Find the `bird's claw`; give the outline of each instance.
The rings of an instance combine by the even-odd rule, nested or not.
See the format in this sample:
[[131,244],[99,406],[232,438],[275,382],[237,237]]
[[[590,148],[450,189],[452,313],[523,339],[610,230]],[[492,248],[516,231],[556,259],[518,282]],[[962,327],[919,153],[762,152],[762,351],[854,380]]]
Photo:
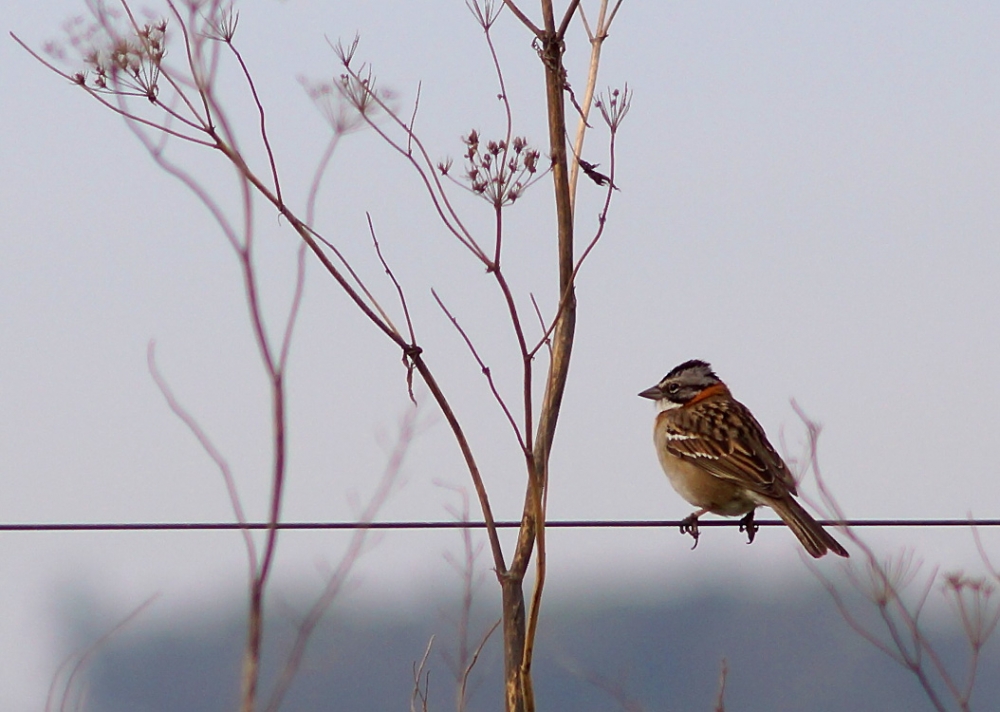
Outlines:
[[692,546],[692,551],[697,547],[700,535],[698,523],[698,514],[692,514],[681,521],[679,528],[681,533],[689,535],[693,538],[694,542]]
[[741,519],[739,523],[739,531],[747,534],[748,539],[747,544],[752,543],[759,528],[759,527],[754,520],[755,509],[753,509]]

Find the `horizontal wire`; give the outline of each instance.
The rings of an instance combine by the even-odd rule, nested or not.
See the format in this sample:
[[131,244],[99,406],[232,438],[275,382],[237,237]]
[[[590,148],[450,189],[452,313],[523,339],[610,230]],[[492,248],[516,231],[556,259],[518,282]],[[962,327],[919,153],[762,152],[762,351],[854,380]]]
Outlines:
[[[250,522],[243,524],[235,522],[138,522],[134,523],[18,523],[0,524],[0,532],[34,531],[39,532],[117,531],[196,531],[267,530],[272,526],[265,522]],[[274,528],[281,530],[431,530],[486,529],[485,521],[387,521],[383,522],[280,522]],[[818,520],[826,526],[918,528],[989,527],[1000,527],[1000,519],[860,519],[856,520]],[[687,522],[683,520],[554,520],[546,522],[546,528],[586,529],[621,528],[676,528]],[[698,520],[698,527],[716,527],[739,526],[739,520]],[[521,521],[499,521],[494,524],[499,529],[519,528]],[[756,520],[755,524],[762,527],[785,526],[781,520]]]

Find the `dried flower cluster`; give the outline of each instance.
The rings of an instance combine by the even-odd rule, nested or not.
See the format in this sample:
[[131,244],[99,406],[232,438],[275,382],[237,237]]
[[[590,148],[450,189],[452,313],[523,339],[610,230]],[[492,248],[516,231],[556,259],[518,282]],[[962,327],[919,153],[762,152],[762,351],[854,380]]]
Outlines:
[[369,69],[365,75],[350,73],[341,74],[336,85],[340,93],[355,110],[362,116],[371,118],[375,114],[388,102],[394,99],[395,95],[392,91],[377,87],[375,78]]
[[594,101],[594,106],[598,108],[605,122],[613,132],[617,130],[629,111],[632,97],[627,84],[621,89],[614,89],[609,91],[609,97],[606,98],[603,94]]
[[[363,62],[357,70],[351,66],[361,39],[357,35],[349,45],[338,41],[333,50],[346,71],[329,83],[310,84],[302,81],[307,91],[334,130],[342,133],[354,130],[367,122],[371,122],[381,113],[395,114],[396,109],[393,105],[396,96],[393,91],[379,87],[370,66]],[[356,114],[346,110],[344,105],[333,99],[334,88],[341,98]]]
[[[122,34],[112,32],[106,18],[104,23],[83,28],[78,25],[71,25],[67,27],[71,45],[81,51],[83,62],[89,69],[73,73],[72,78],[77,84],[101,91],[130,96],[142,96],[155,103],[157,95],[162,62],[166,52],[167,22],[164,18],[137,28],[132,33]],[[55,49],[49,48],[50,54],[56,54]]]
[[[472,192],[481,196],[497,208],[514,203],[534,180],[538,171],[539,151],[528,147],[527,139],[516,136],[509,144],[504,140],[490,140],[483,146],[477,131],[473,130],[461,139],[466,146],[465,158],[467,167],[464,177],[468,182]],[[451,160],[437,164],[442,175],[449,175]]]
[[[347,75],[343,75],[337,80],[315,82],[300,76],[300,83],[323,117],[336,134],[341,135],[359,130],[366,125],[366,120],[373,120],[383,109],[368,92],[367,85],[353,79]],[[387,102],[393,96],[387,91],[381,91],[379,98]]]
[[974,652],[978,653],[995,631],[1000,621],[1000,607],[993,595],[996,590],[995,586],[982,577],[970,577],[960,573],[950,573],[944,577],[944,589],[951,597],[958,614],[967,639]]

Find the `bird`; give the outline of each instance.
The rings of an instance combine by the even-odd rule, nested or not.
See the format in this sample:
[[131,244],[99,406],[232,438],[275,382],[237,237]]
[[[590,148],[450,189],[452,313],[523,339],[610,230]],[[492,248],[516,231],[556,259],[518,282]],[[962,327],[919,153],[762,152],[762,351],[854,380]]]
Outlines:
[[795,499],[797,492],[795,479],[786,464],[768,440],[764,430],[748,408],[734,398],[728,387],[714,372],[710,364],[701,360],[689,360],[675,367],[657,384],[639,393],[640,397],[655,401],[657,409],[653,432],[655,448],[661,465],[674,489],[698,510],[682,521],[681,531],[691,535],[698,544],[698,517],[707,513],[729,516],[742,516],[740,530],[746,532],[750,544],[757,530],[753,515],[759,506],[769,506],[792,531],[810,555],[819,558],[830,552],[845,558],[850,555]]

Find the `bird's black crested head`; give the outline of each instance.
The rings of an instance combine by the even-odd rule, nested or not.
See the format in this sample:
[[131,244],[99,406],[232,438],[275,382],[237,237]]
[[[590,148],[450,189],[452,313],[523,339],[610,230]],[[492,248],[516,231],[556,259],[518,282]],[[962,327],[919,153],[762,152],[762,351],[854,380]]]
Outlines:
[[710,364],[702,360],[692,359],[681,364],[672,369],[663,379],[664,381],[678,376],[686,372],[690,371],[692,376],[696,375],[707,379],[711,379],[717,382],[719,379],[713,371]]
[[662,409],[680,406],[694,399],[704,390],[721,382],[708,363],[700,360],[689,360],[675,367],[656,385],[640,393],[641,397],[649,398],[658,402],[658,406]]

